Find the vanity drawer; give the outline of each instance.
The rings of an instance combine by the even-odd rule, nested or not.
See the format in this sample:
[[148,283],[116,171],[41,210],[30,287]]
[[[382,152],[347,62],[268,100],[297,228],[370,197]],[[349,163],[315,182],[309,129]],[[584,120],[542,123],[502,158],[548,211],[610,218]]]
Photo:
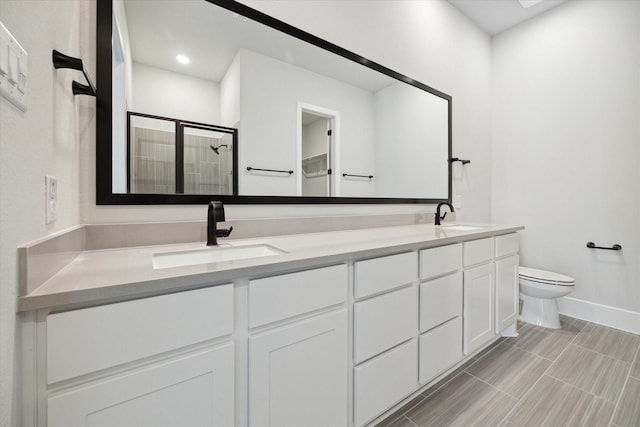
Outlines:
[[47,321],[47,382],[52,383],[115,366],[208,340],[231,334],[233,329],[233,284],[228,284],[201,289],[48,315]]
[[421,250],[419,254],[420,260],[420,279],[422,280],[452,272],[462,268],[462,244],[454,244],[445,246]]
[[411,393],[417,388],[418,372],[418,348],[416,340],[412,340],[354,368],[354,426],[361,426],[375,417]]
[[519,235],[515,233],[508,234],[495,237],[495,257],[501,257],[511,255],[518,253],[519,247]]
[[354,304],[354,355],[355,363],[359,363],[400,343],[409,339],[416,334],[418,323],[418,287],[410,287]]
[[464,258],[464,265],[465,267],[473,265],[492,260],[494,257],[494,237],[465,242],[463,244]]
[[463,358],[462,349],[462,317],[457,317],[448,322],[420,336],[419,341],[419,361],[420,383],[424,384],[451,367]]
[[462,272],[456,273],[420,284],[420,331],[424,332],[437,326],[453,318],[462,314],[463,288],[463,276]]
[[356,298],[361,298],[370,295],[388,290],[412,283],[417,280],[417,257],[415,252],[405,253],[355,262],[355,286],[354,293]]
[[346,263],[333,266],[259,279],[249,281],[249,327],[255,327],[345,302],[347,295],[347,286],[348,276]]

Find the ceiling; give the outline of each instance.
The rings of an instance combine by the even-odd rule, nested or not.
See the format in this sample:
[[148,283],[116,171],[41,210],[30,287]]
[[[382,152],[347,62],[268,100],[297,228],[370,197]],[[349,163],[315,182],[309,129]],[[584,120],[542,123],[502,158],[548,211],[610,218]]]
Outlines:
[[[394,79],[336,55],[202,0],[165,0],[161,1],[137,0],[124,0],[126,20],[132,57],[133,61],[174,72],[220,82],[239,49],[244,48],[295,66],[374,92],[395,83]],[[187,66],[176,62],[176,54],[184,54],[192,60]]]
[[[534,17],[565,2],[567,0],[544,0],[537,2],[534,0],[448,0],[452,5],[474,22],[481,28],[490,35],[495,35],[518,24]],[[531,5],[528,7],[523,7],[523,5]]]

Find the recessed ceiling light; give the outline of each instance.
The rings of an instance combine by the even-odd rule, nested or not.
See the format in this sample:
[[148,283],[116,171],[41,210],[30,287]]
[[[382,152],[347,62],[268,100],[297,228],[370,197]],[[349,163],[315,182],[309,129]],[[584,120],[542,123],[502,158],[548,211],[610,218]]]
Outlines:
[[183,64],[187,64],[190,62],[190,58],[184,55],[180,54],[176,56],[176,60],[180,63]]
[[522,7],[524,8],[528,8],[536,5],[537,4],[542,2],[542,0],[518,0]]

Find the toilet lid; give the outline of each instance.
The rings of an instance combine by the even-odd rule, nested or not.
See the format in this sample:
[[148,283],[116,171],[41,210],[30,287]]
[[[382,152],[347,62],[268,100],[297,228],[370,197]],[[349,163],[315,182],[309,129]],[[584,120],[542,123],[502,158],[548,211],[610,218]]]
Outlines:
[[553,283],[561,285],[570,285],[574,284],[574,278],[561,274],[553,272],[543,270],[519,266],[519,276],[522,278],[545,283]]

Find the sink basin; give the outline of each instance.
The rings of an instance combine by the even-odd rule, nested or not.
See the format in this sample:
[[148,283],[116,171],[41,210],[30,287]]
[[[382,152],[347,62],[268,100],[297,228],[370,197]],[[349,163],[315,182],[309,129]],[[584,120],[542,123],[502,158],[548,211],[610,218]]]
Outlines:
[[482,229],[484,227],[478,226],[465,225],[457,224],[453,224],[451,225],[441,225],[442,228],[447,230],[464,231],[469,231]]
[[179,251],[153,254],[152,256],[154,269],[159,269],[211,263],[269,256],[279,255],[286,252],[272,246],[264,244],[256,244],[258,245],[236,246],[227,246],[209,247],[201,249]]

